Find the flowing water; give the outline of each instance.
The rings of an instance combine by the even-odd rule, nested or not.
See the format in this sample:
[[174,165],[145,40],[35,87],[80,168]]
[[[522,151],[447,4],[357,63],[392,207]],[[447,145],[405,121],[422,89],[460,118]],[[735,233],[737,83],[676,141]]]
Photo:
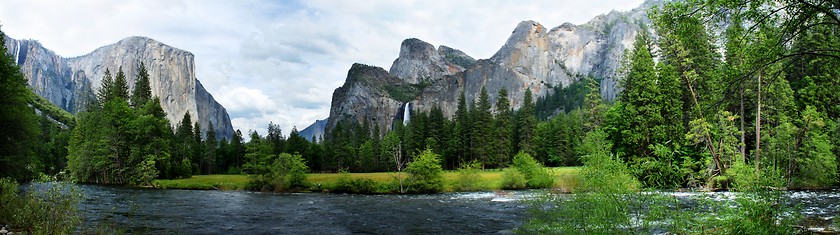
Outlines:
[[447,193],[432,195],[351,195],[308,193],[279,194],[235,191],[154,190],[90,186],[81,186],[86,196],[82,209],[90,226],[99,223],[122,228],[132,233],[168,234],[172,233],[185,234],[348,234],[355,233],[378,234],[472,234],[507,233],[518,226],[525,217],[526,207],[522,200],[516,200],[517,196],[500,198],[493,192],[465,193]]
[[[87,197],[81,206],[88,225],[104,224],[121,228],[131,233],[168,234],[352,234],[472,234],[509,233],[528,219],[526,198],[541,194],[541,191],[519,191],[500,194],[492,192],[446,193],[431,195],[353,195],[310,193],[263,193],[243,191],[207,191],[138,189],[83,185],[81,189]],[[828,226],[836,215],[840,214],[840,190],[824,191],[801,191],[785,193],[791,203],[800,205],[803,214],[812,225],[818,227]],[[704,194],[720,201],[732,200],[738,194],[725,192]],[[665,193],[677,197],[695,197],[703,193]]]

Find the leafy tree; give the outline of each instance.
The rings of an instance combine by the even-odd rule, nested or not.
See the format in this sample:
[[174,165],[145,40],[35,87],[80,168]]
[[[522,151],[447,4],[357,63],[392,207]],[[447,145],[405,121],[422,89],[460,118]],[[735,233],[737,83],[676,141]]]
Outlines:
[[442,191],[444,186],[443,170],[440,164],[439,156],[427,148],[411,162],[407,165],[406,170],[409,174],[408,183],[409,181],[409,192],[416,193],[434,193]]
[[[249,182],[249,188],[262,191],[275,191],[273,192],[287,191],[296,188],[302,188],[307,186],[307,174],[309,170],[304,159],[298,154],[282,153],[267,165],[265,171],[262,173],[251,176],[251,182]],[[272,158],[269,156],[259,157],[262,158]]]

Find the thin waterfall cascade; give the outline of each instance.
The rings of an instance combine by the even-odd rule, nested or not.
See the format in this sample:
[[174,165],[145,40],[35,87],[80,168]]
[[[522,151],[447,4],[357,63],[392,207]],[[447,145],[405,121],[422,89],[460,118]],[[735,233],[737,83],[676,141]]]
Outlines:
[[411,114],[411,107],[410,109],[411,104],[410,102],[406,102],[404,106],[403,119],[403,124],[406,125],[409,123]]
[[16,47],[14,56],[14,60],[17,66],[18,64],[19,66],[19,55],[21,48],[20,42],[18,39],[16,42]]

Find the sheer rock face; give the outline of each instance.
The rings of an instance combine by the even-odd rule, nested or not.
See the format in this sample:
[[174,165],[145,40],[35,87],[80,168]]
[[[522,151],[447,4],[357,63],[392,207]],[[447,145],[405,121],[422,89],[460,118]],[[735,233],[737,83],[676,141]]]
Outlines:
[[150,77],[152,95],[160,97],[162,107],[167,113],[167,117],[173,125],[178,124],[187,111],[199,121],[204,131],[212,124],[218,138],[231,138],[233,131],[229,117],[225,109],[205,89],[194,75],[194,57],[192,53],[175,48],[145,37],[130,37],[113,44],[99,48],[86,55],[72,58],[64,58],[45,48],[35,41],[6,38],[6,44],[11,54],[15,55],[23,73],[29,80],[29,86],[37,93],[71,113],[76,113],[84,107],[84,103],[94,97],[94,92],[100,87],[106,68],[114,77],[121,66],[127,78],[129,89],[133,89],[139,64],[144,61]]
[[397,118],[396,115],[405,103],[392,96],[394,90],[405,90],[413,93],[414,86],[390,74],[382,68],[360,64],[353,64],[348,73],[345,83],[333,92],[330,115],[325,128],[325,138],[330,138],[333,129],[340,123],[348,122],[361,124],[366,122],[373,126],[377,125],[383,130],[390,130],[392,125]]
[[[620,91],[618,80],[622,75],[620,70],[625,50],[631,49],[636,36],[651,23],[645,13],[646,5],[627,12],[611,12],[605,15],[599,15],[583,26],[566,23],[549,30],[537,22],[525,21],[519,23],[503,46],[490,58],[476,61],[462,52],[442,45],[436,51],[433,46],[418,39],[408,39],[402,42],[400,55],[390,68],[390,75],[398,78],[399,83],[418,84],[416,96],[410,100],[415,111],[428,111],[435,105],[440,106],[447,118],[455,114],[459,93],[464,92],[468,103],[476,100],[482,86],[486,86],[491,103],[495,104],[498,91],[503,88],[508,90],[512,108],[517,109],[522,105],[525,89],[530,89],[535,97],[543,96],[550,92],[552,87],[567,86],[588,75],[601,81],[600,92],[605,99],[612,101]],[[335,127],[334,120],[354,119],[359,121],[376,119],[384,130],[389,130],[395,120],[402,120],[401,102],[389,97],[387,93],[368,86],[364,89],[355,87],[349,75],[348,81],[334,93],[329,120],[334,125],[327,125],[327,132]],[[347,109],[364,102],[364,109]]]

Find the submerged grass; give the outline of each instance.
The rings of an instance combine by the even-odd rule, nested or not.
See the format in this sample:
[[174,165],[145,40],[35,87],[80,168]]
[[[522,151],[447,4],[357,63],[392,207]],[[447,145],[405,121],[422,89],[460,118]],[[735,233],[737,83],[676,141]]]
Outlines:
[[[152,183],[156,188],[171,189],[216,190],[244,190],[250,180],[249,175],[196,175],[186,179],[162,180],[156,180]],[[554,187],[563,192],[570,192],[578,185],[578,179],[579,167],[559,167],[557,168],[549,168],[550,173],[557,177],[555,182]],[[501,190],[502,170],[483,170],[479,172],[479,178],[475,184],[475,191]],[[313,190],[318,191],[330,191],[343,175],[340,173],[312,173],[307,175],[307,182],[313,186]],[[369,179],[381,185],[391,185],[398,176],[397,172],[378,172],[376,173],[349,173],[350,179]],[[458,171],[445,171],[443,175],[446,183],[445,191],[449,192],[456,191],[455,186],[459,176]],[[404,180],[409,174],[403,173]]]

